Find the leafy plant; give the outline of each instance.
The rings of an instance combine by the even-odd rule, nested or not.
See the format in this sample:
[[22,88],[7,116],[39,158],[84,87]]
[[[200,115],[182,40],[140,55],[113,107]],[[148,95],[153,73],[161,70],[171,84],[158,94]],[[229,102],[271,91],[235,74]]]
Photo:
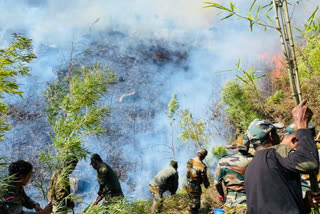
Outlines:
[[177,137],[183,142],[189,143],[199,148],[203,146],[209,141],[209,136],[206,132],[206,122],[202,120],[195,120],[192,115],[189,111],[188,109],[183,110],[178,107],[180,107],[178,102],[177,95],[175,94],[174,93],[168,105],[168,111],[165,112],[168,116],[170,120],[169,124],[170,124],[172,131],[173,129],[173,124],[177,118],[179,122],[179,126],[181,130],[181,134]]
[[5,48],[0,50],[0,142],[3,138],[4,132],[9,130],[10,126],[7,122],[7,111],[8,107],[2,100],[5,94],[14,95],[18,95],[22,98],[23,92],[19,88],[17,81],[17,77],[22,76],[30,75],[30,69],[29,65],[36,57],[34,53],[33,54],[32,40],[18,34],[13,34],[13,41]]
[[47,107],[47,112],[48,120],[53,130],[53,134],[52,138],[57,151],[55,158],[53,158],[47,155],[41,155],[42,160],[51,162],[55,162],[57,168],[63,167],[63,163],[70,154],[74,155],[79,159],[85,158],[89,151],[82,146],[83,141],[83,137],[90,135],[98,135],[104,130],[101,126],[103,118],[109,116],[111,110],[109,106],[102,106],[99,102],[100,98],[107,92],[108,85],[115,82],[115,73],[108,68],[106,68],[99,64],[94,64],[94,65],[75,69],[72,75],[67,75],[63,80],[59,80],[49,85],[45,95],[48,104]]
[[165,112],[169,119],[169,123],[171,130],[170,129],[171,141],[171,146],[170,148],[172,152],[173,159],[175,159],[175,152],[174,135],[174,128],[173,128],[175,120],[176,120],[175,116],[176,112],[179,108],[178,100],[177,99],[177,95],[175,94],[173,94],[171,99],[168,105],[168,111]]
[[222,156],[227,155],[227,151],[224,146],[216,146],[212,148],[211,152],[215,158],[216,157],[218,159],[220,159]]
[[125,198],[111,198],[108,204],[102,205],[98,205],[92,206],[94,205],[90,205],[81,213],[86,214],[146,214],[150,213],[149,209],[150,205],[150,201],[137,200],[132,202]]

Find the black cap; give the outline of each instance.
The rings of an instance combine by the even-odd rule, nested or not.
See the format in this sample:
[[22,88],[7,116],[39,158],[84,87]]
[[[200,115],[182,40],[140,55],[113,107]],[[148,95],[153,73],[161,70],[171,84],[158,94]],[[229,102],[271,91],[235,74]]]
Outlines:
[[91,156],[91,163],[90,163],[91,165],[93,161],[97,161],[102,162],[102,160],[99,154],[95,153],[94,152]]
[[171,166],[175,168],[178,168],[178,164],[177,161],[171,160],[170,163]]

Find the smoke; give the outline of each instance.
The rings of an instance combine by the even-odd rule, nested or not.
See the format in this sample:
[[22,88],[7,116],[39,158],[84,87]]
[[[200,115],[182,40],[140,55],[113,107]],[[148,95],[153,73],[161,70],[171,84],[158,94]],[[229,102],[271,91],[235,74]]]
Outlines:
[[[281,48],[278,33],[274,30],[266,30],[255,26],[254,31],[250,32],[248,23],[244,21],[237,21],[233,18],[222,22],[216,16],[219,11],[212,8],[202,8],[206,5],[200,1],[142,0],[127,1],[106,0],[27,0],[18,2],[6,0],[0,2],[0,47],[4,47],[10,40],[10,34],[14,32],[21,33],[32,39],[36,54],[38,57],[32,65],[32,76],[22,78],[18,81],[26,92],[24,101],[17,97],[7,97],[6,102],[17,105],[26,112],[33,113],[39,112],[42,114],[36,119],[25,119],[20,123],[16,121],[11,131],[6,134],[6,140],[1,147],[1,151],[10,151],[11,155],[1,152],[1,156],[7,156],[13,158],[26,158],[29,154],[21,152],[15,153],[13,145],[23,142],[29,147],[35,147],[37,152],[48,145],[48,128],[41,130],[46,119],[43,101],[43,92],[46,88],[46,83],[57,78],[56,70],[65,68],[73,57],[83,64],[99,61],[116,71],[122,80],[110,89],[110,93],[104,98],[103,103],[113,106],[112,116],[104,124],[109,131],[98,138],[87,138],[84,145],[92,152],[98,152],[111,166],[119,168],[125,164],[129,170],[122,175],[122,185],[125,195],[134,198],[149,198],[148,183],[159,170],[167,165],[172,157],[170,150],[172,140],[171,131],[165,111],[173,93],[177,94],[181,108],[190,110],[195,118],[204,119],[210,118],[210,107],[214,101],[219,100],[221,89],[226,80],[234,77],[234,72],[216,73],[234,67],[240,57],[244,67],[257,63],[257,57],[266,52],[271,55],[281,52]],[[90,203],[96,195],[97,185],[94,170],[90,168],[88,161],[82,160],[74,173],[80,180],[84,203]],[[176,151],[175,159],[179,161],[180,187],[184,180],[187,160],[196,154],[193,148],[174,139]],[[314,1],[303,1],[295,7],[292,22],[295,27],[300,27],[320,2]],[[227,144],[224,139],[217,135],[210,139],[208,149],[217,144]],[[249,1],[237,1],[237,7],[247,9],[250,5]],[[135,96],[128,96],[120,103],[120,96],[134,92]],[[229,130],[222,124],[216,124],[223,130]],[[19,136],[22,140],[14,140],[13,136]],[[45,130],[42,134],[41,140],[38,134]],[[123,162],[118,163],[117,159]]]

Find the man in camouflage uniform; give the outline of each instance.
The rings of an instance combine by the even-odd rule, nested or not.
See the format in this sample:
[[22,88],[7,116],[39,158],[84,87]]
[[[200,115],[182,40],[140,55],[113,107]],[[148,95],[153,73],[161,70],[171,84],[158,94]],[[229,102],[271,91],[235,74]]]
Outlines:
[[66,214],[68,211],[68,209],[73,209],[74,207],[74,203],[72,199],[71,198],[71,192],[69,176],[70,176],[76,167],[78,160],[75,156],[68,156],[64,167],[55,171],[54,172],[51,178],[48,191],[48,198],[50,202],[51,200],[53,207],[53,213]]
[[95,170],[97,170],[97,179],[100,186],[99,188],[98,195],[97,199],[93,202],[93,205],[97,205],[102,199],[104,199],[104,203],[108,203],[109,199],[112,197],[123,197],[123,193],[117,176],[116,174],[109,165],[102,161],[101,157],[98,154],[94,153],[91,157],[91,163],[90,163]]
[[178,188],[178,179],[179,179],[177,170],[178,166],[177,162],[172,160],[167,168],[162,169],[152,180],[149,185],[150,192],[153,194],[153,199],[152,212],[155,213],[160,213],[163,205],[163,193],[166,191],[170,191],[171,194],[175,194]]
[[[309,176],[309,174],[302,174],[301,177],[301,182],[303,198],[305,198],[307,193],[307,192],[311,191],[311,186]],[[295,134],[295,133],[297,130],[297,128],[295,124],[292,124],[288,126],[285,131],[285,135],[291,134]],[[314,138],[316,134],[314,125],[313,125],[309,123],[308,126],[308,128],[311,132],[313,136]],[[297,143],[296,144],[290,145],[294,150],[297,146]],[[319,171],[317,177],[318,183],[320,180],[320,172]],[[318,146],[320,145],[318,143],[317,146],[319,155],[320,150]]]
[[[2,183],[0,193],[0,213],[3,214],[47,214],[51,213],[52,205],[50,204],[47,205],[46,208],[42,209],[39,204],[35,202],[27,196],[25,192],[23,187],[28,183],[31,177],[33,168],[30,163],[22,160],[20,160],[10,164],[9,169],[9,175],[7,184]],[[23,211],[22,207],[25,207],[29,209],[35,209],[36,212],[29,212]]]
[[[225,205],[231,208],[236,208],[240,205],[246,205],[246,197],[244,189],[244,177],[245,171],[248,165],[251,161],[253,157],[252,155],[248,153],[249,141],[244,137],[239,136],[234,146],[238,152],[231,155],[227,155],[223,157],[219,160],[217,169],[216,170],[215,182],[216,188],[218,192],[220,201],[225,201]],[[223,182],[227,189],[227,195],[225,199],[225,197],[222,184]]]
[[201,184],[204,184],[205,188],[208,188],[210,185],[207,175],[207,166],[203,162],[207,154],[207,150],[203,149],[200,149],[197,154],[197,157],[194,158],[189,160],[187,164],[187,180],[186,189],[188,194],[191,201],[190,209],[190,213],[195,214],[197,214],[199,209],[200,209],[201,203],[201,196],[202,192],[201,188]]

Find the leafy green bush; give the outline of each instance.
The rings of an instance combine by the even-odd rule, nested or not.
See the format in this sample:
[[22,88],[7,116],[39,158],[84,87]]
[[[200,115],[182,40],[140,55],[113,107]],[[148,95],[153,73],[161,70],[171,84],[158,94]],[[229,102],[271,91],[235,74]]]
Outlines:
[[216,146],[212,148],[211,152],[215,158],[216,157],[218,159],[219,159],[223,156],[227,154],[227,149],[226,151],[225,147],[221,146]]
[[244,87],[236,80],[232,80],[227,82],[222,90],[222,101],[227,105],[225,109],[226,112],[229,116],[232,124],[233,124],[238,128],[242,128],[240,129],[245,130],[253,119],[261,117],[261,113],[255,110],[249,101],[250,98]]

